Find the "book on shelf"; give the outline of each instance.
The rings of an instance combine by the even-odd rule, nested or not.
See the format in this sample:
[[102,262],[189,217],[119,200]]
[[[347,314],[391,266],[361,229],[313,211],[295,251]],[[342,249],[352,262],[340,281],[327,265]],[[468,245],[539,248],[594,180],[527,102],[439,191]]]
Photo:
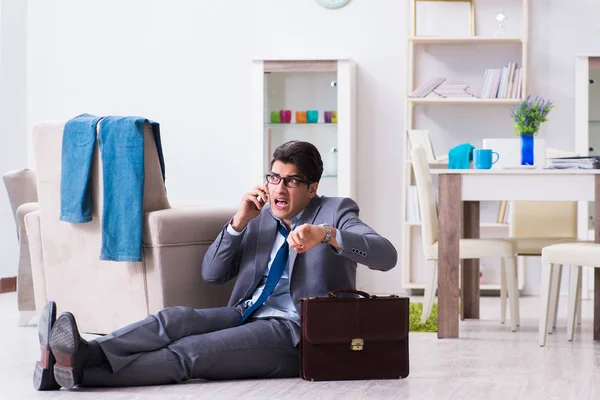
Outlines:
[[500,201],[498,209],[498,213],[496,223],[503,224],[508,224],[510,219],[511,210],[510,205],[510,201]]
[[477,97],[482,98],[522,98],[522,68],[518,67],[516,63],[512,62],[500,68],[489,68],[484,71],[484,73],[479,90],[477,92]]
[[415,98],[454,98],[475,97],[484,99],[503,98],[522,98],[523,77],[522,68],[517,66],[515,62],[511,62],[501,68],[489,68],[485,70],[478,90],[474,91],[469,90],[470,86],[464,83],[447,83],[445,77],[439,77],[433,78],[420,85],[411,93],[410,97]]
[[564,157],[552,158],[548,159],[546,168],[553,169],[600,169],[600,156],[578,156],[574,157]]
[[509,202],[505,200],[506,201],[500,201],[496,223],[505,224],[508,220],[508,216]]

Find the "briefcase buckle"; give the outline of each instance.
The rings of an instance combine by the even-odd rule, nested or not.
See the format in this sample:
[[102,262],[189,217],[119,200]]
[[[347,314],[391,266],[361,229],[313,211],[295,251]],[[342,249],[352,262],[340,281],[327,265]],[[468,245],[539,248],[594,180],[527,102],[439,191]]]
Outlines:
[[351,349],[354,351],[363,351],[364,341],[362,338],[356,338],[351,340]]

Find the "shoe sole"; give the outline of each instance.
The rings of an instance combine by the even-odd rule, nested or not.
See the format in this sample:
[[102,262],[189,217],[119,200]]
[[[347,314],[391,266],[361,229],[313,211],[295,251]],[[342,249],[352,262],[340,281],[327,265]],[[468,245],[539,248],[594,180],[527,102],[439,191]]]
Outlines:
[[33,380],[34,389],[41,391],[54,390],[59,390],[60,386],[55,379],[53,369],[56,362],[54,355],[50,349],[49,340],[52,329],[56,320],[56,304],[51,301],[44,307],[38,322],[38,336],[41,353],[40,360],[36,362],[34,369]]
[[[74,361],[74,356],[80,344],[79,341],[80,336],[76,325],[74,317],[71,313],[65,312],[60,317],[58,323],[55,327],[50,338],[50,345],[53,354],[56,359],[56,363],[54,366],[54,377],[57,383],[61,386],[68,389],[72,388],[79,383],[75,378],[73,369]],[[69,320],[69,329],[73,327],[72,334],[64,330],[61,319],[65,318]]]

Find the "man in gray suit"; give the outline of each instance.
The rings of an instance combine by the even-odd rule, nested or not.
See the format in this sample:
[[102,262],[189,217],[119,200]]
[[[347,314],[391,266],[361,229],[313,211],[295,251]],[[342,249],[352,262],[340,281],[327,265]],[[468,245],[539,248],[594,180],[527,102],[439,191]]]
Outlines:
[[327,296],[330,290],[355,288],[357,263],[363,264],[372,269],[386,271],[396,266],[397,254],[392,244],[359,219],[359,207],[350,198],[329,198],[316,195],[323,168],[323,164],[317,148],[308,142],[291,141],[275,149],[266,183],[257,186],[244,195],[237,212],[220,233],[205,255],[202,267],[203,279],[219,285],[237,277],[228,307],[210,309],[168,308],[103,337],[89,342],[80,337],[73,315],[67,312],[55,320],[55,305],[50,301],[40,319],[40,341],[42,356],[34,371],[34,385],[39,391],[78,386],[125,386],[175,383],[192,379],[221,379],[299,377],[298,345],[300,336],[299,299],[311,296]]

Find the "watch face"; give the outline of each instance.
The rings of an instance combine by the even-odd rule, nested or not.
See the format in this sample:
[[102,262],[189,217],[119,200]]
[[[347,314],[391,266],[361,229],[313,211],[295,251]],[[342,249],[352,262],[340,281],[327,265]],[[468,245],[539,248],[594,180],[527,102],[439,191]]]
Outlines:
[[327,8],[333,9],[342,7],[347,4],[350,0],[317,0],[318,3]]

